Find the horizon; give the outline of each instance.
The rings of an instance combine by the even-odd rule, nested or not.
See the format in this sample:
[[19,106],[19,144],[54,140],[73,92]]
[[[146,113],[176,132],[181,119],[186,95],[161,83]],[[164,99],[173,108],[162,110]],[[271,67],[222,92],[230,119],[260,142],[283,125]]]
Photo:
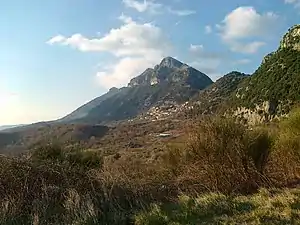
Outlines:
[[146,69],[157,64],[166,56],[170,56],[193,67],[209,76],[213,81],[232,71],[239,71],[250,75],[257,69],[265,55],[276,50],[282,37],[291,26],[298,24],[300,13],[299,0],[277,0],[271,3],[267,2],[244,0],[235,0],[230,2],[183,0],[113,0],[104,4],[95,0],[78,1],[64,0],[57,0],[42,3],[37,0],[21,2],[15,0],[5,1],[2,7],[0,24],[3,29],[3,34],[0,38],[1,51],[0,60],[0,103],[1,107],[0,126],[23,124],[29,124],[62,118],[82,105],[103,94],[110,88],[126,86],[130,79],[139,75]]

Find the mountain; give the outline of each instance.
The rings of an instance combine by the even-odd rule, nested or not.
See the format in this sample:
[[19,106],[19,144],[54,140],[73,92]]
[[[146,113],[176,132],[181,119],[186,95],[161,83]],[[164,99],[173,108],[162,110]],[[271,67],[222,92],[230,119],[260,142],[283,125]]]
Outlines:
[[213,83],[211,79],[207,75],[171,57],[167,57],[162,60],[161,63],[153,68],[148,68],[140,75],[132,79],[127,86],[119,89],[113,88],[107,93],[86,104],[59,121],[63,123],[68,122],[102,123],[132,118],[149,109],[154,106],[162,105],[166,103],[180,104],[187,101],[201,90]]
[[[295,25],[285,34],[280,43],[279,47],[276,51],[269,54],[264,58],[261,64],[254,74],[244,81],[234,96],[233,100],[239,108],[235,113],[240,115],[243,114],[249,117],[253,117],[253,114],[257,114],[256,119],[269,120],[275,117],[284,115],[288,113],[294,105],[300,101],[300,25]],[[258,116],[262,117],[259,119]]]

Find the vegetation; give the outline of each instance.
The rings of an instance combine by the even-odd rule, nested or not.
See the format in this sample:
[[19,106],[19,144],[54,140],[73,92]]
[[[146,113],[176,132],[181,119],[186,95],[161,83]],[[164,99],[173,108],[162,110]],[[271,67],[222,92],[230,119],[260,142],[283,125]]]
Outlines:
[[149,211],[140,213],[135,217],[136,221],[135,225],[164,225],[217,224],[283,224],[300,224],[300,189],[280,190],[275,190],[269,191],[265,189],[261,189],[258,193],[250,196],[228,196],[218,193],[214,193],[204,194],[197,197],[190,197],[182,194],[175,203],[159,205],[155,204],[151,206]]
[[[230,119],[217,117],[204,117],[188,129],[189,137],[185,144],[169,144],[162,148],[144,152],[143,148],[104,155],[98,151],[64,148],[54,145],[37,146],[24,156],[16,158],[1,156],[0,161],[0,224],[196,224],[296,224],[300,223],[299,218],[300,191],[296,188],[300,180],[300,111],[295,111],[289,117],[275,126],[248,128]],[[272,188],[291,188],[295,189],[274,192]]]
[[238,92],[239,98],[237,98],[239,104],[248,107],[254,107],[256,103],[257,105],[264,101],[270,101],[276,105],[280,102],[283,101],[283,107],[277,113],[282,114],[287,113],[291,108],[290,102],[299,102],[300,98],[300,89],[299,85],[300,79],[299,73],[300,69],[300,56],[299,51],[287,47],[279,50],[267,56],[262,64],[253,75],[243,82]]
[[202,114],[210,114],[223,112],[224,108],[228,108],[231,100],[232,94],[236,92],[239,86],[244,80],[248,78],[248,75],[236,71],[232,71],[224,76],[208,87],[200,92],[200,93],[193,98],[193,100],[195,103],[193,108],[187,113],[193,115],[191,116]]

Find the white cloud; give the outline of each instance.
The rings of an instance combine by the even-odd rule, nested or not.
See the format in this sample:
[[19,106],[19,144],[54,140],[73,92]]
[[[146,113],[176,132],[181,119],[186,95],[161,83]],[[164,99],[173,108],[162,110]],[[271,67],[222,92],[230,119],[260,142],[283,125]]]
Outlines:
[[169,12],[172,14],[179,16],[188,16],[196,13],[196,11],[192,10],[179,10],[173,9],[170,7],[166,8],[168,9],[168,13]]
[[108,67],[102,67],[97,75],[103,87],[108,88],[115,86],[119,87],[128,83],[130,78],[137,75],[148,67],[152,66],[164,57],[170,54],[171,48],[170,44],[160,28],[150,23],[139,23],[133,20],[133,19],[122,14],[119,19],[125,23],[120,27],[115,29],[111,29],[108,33],[100,37],[94,38],[88,38],[80,34],[75,34],[70,37],[64,37],[60,35],[51,39],[46,43],[53,44],[58,44],[72,47],[84,52],[108,52],[116,57],[116,61]]
[[110,32],[103,36],[98,38],[88,38],[80,34],[75,34],[70,37],[64,37],[60,35],[51,39],[46,43],[52,44],[56,44],[67,45],[77,49],[84,52],[109,52],[119,57],[124,56],[129,56],[133,55],[138,56],[142,56],[147,55],[156,56],[163,51],[169,48],[170,46],[162,32],[160,28],[149,23],[141,24],[134,21],[130,18],[123,15],[120,18],[124,20],[125,24],[124,24],[119,28],[115,29],[111,29]]
[[152,0],[145,0],[141,2],[136,0],[123,0],[123,4],[124,3],[126,7],[133,8],[139,12],[144,12],[148,11],[152,13],[157,13],[159,9],[163,8],[162,7],[162,4],[156,2]]
[[252,7],[239,7],[228,14],[222,22],[222,23],[217,25],[217,28],[220,30],[223,41],[229,45],[231,50],[233,51],[245,53],[254,53],[263,45],[263,41],[253,41],[249,43],[241,43],[241,40],[246,39],[257,38],[261,38],[268,35],[273,32],[274,29],[278,20],[278,16],[272,12],[268,12],[264,14],[259,13]]
[[56,43],[60,43],[65,41],[65,37],[61,35],[58,35],[50,39],[47,43],[51,45]]
[[106,88],[115,87],[121,87],[128,83],[131,78],[135,77],[143,72],[146,68],[151,67],[153,67],[157,62],[158,61],[153,59],[153,60],[145,58],[139,57],[124,57],[119,60],[116,64],[112,64],[98,72],[97,75],[100,85]]
[[278,16],[271,12],[264,14],[260,14],[252,7],[239,7],[227,15],[223,21],[223,26],[221,24],[222,36],[225,40],[227,39],[231,40],[233,39],[246,38],[250,36],[259,37],[268,34],[272,30],[274,25],[277,20]]
[[206,25],[208,26],[205,26],[205,33],[208,34],[212,33],[212,27],[210,25]]

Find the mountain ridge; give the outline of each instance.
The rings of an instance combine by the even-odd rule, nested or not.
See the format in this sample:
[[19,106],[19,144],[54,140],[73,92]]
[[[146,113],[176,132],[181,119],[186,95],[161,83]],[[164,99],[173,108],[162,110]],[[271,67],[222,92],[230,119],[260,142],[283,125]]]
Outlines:
[[172,101],[177,103],[181,103],[188,100],[200,90],[202,90],[214,82],[205,74],[171,57],[166,57],[157,65],[153,68],[148,68],[142,73],[136,77],[130,80],[127,86],[119,89],[113,88],[103,95],[95,99],[80,107],[65,117],[59,120],[59,122],[79,122],[100,123],[131,118],[147,110],[151,107],[155,105],[163,104],[164,101]]

